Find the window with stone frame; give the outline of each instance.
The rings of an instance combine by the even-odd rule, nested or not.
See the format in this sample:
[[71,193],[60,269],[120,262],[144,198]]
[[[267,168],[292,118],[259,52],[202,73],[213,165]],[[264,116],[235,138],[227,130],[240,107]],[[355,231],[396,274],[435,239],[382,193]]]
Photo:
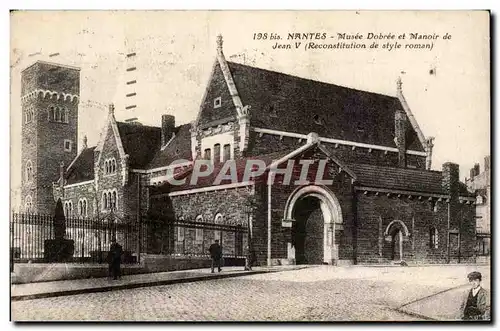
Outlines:
[[87,199],[85,198],[83,198],[79,200],[78,207],[78,212],[80,217],[86,217],[88,216],[88,212]]
[[104,161],[104,170],[105,174],[112,174],[116,173],[117,169],[117,164],[115,158],[109,158]]
[[72,141],[67,139],[65,139],[64,142],[64,151],[69,152],[73,151],[72,150]]
[[436,227],[430,227],[430,240],[429,244],[431,249],[437,249],[439,246],[439,240],[438,231]]
[[211,150],[212,149],[208,148],[204,150],[204,159],[206,160],[210,160],[211,158]]
[[[203,242],[203,228],[201,227],[197,228],[195,228],[195,241],[198,243]],[[202,223],[204,220],[202,215],[198,215],[195,220],[195,222],[200,223]]]
[[26,182],[31,182],[33,178],[33,168],[31,160],[29,160],[26,162],[25,171],[25,178]]
[[223,147],[223,159],[222,161],[224,162],[231,159],[231,145],[229,144],[225,144]]
[[220,108],[221,106],[221,97],[218,97],[214,99],[214,103],[213,104],[214,108]]
[[215,144],[214,147],[214,162],[216,163],[221,161],[221,145],[219,144]]
[[26,195],[25,202],[25,212],[31,212],[33,207],[32,198],[29,194],[27,197]]
[[[224,222],[224,218],[223,214],[219,213],[217,213],[215,217],[214,222],[215,224],[222,225]],[[222,230],[214,230],[214,241],[217,240],[219,240],[219,242],[222,246]]]

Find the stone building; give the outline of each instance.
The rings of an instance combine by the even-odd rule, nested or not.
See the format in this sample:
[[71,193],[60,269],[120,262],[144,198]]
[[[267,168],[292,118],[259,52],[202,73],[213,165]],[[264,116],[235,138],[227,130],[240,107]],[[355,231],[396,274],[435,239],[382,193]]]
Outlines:
[[[440,263],[470,261],[474,259],[473,250],[475,231],[473,197],[459,180],[458,164],[445,163],[440,171],[431,171],[433,140],[423,135],[403,95],[401,80],[397,81],[396,96],[387,96],[298,77],[226,61],[220,36],[212,71],[196,120],[189,124],[177,126],[173,115],[163,115],[160,127],[145,126],[137,122],[117,122],[112,105],[97,146],[84,148],[69,161],[58,156],[50,167],[50,178],[54,183],[53,198],[62,198],[68,212],[83,215],[102,215],[113,209],[119,217],[167,216],[180,220],[249,227],[258,264],[312,263],[316,264],[385,263],[404,260],[411,263]],[[148,254],[205,253],[209,244],[218,237],[227,256],[241,256],[247,248],[247,238],[217,230],[179,229],[149,235]],[[198,177],[195,160],[209,160],[215,171]],[[257,160],[266,165],[263,171],[249,178],[243,170]],[[237,172],[238,180],[220,179],[218,175],[229,169]],[[47,108],[40,109],[39,121],[47,121]],[[39,148],[35,154],[43,160],[48,155]],[[172,176],[185,182],[181,185],[172,185]],[[51,91],[60,87],[56,84],[45,88]],[[77,128],[76,121],[65,124]],[[268,184],[269,177],[274,177],[273,185]]]
[[476,198],[475,211],[476,223],[477,245],[476,249],[479,256],[489,256],[491,248],[491,228],[490,230],[491,218],[490,204],[491,198],[491,170],[490,165],[491,159],[489,155],[484,158],[484,169],[481,173],[480,164],[478,163],[472,168],[470,170],[470,177],[466,179],[466,183],[471,193],[475,194]]

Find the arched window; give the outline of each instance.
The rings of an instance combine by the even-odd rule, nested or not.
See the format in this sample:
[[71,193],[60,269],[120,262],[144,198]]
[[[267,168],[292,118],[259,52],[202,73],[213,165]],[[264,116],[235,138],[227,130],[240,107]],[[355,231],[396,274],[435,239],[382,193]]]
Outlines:
[[33,205],[32,202],[32,198],[29,194],[27,197],[26,195],[25,202],[25,211],[27,212],[31,212],[32,210]]
[[437,228],[433,227],[431,227],[430,230],[430,248],[433,249],[437,249],[439,245],[439,239],[438,232]]
[[118,192],[114,191],[112,193],[112,209],[115,210],[116,210],[117,202],[117,193]]
[[55,111],[54,106],[50,106],[48,112],[48,117],[49,121],[54,121],[55,119]]
[[83,201],[81,200],[80,199],[78,204],[79,210],[79,215],[82,216],[83,214]]
[[102,201],[103,209],[106,210],[108,209],[108,199],[107,192],[103,192],[103,197]]
[[112,159],[112,172],[115,173],[116,171],[117,166],[116,165],[116,160],[114,159]]
[[85,198],[83,201],[83,216],[87,217],[88,216],[87,201]]
[[33,176],[33,170],[32,163],[29,159],[26,163],[25,174],[25,179],[28,183],[29,182],[32,180]]
[[[195,241],[198,242],[198,243],[203,241],[203,228],[201,227],[197,228],[195,228]],[[198,223],[202,223],[204,220],[202,215],[198,215],[195,220]]]
[[69,123],[69,110],[70,109],[66,108],[64,110],[64,123]]

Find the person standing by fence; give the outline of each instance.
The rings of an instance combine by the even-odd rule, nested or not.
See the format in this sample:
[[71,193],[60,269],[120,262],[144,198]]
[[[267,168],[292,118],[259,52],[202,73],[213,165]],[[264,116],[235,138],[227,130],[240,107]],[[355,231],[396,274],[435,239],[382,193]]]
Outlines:
[[211,272],[214,273],[214,268],[216,264],[218,268],[218,272],[222,271],[221,270],[222,251],[222,247],[219,244],[219,240],[215,240],[215,243],[210,246],[209,249],[210,254],[212,262],[211,265]]
[[108,255],[109,266],[110,276],[112,276],[114,280],[121,278],[121,271],[120,269],[121,259],[123,252],[121,245],[116,242],[116,239],[113,239],[110,248]]

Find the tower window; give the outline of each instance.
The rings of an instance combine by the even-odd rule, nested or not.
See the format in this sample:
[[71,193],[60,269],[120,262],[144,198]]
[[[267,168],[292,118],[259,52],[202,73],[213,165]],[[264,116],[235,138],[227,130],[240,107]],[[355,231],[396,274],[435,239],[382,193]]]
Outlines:
[[26,124],[32,122],[34,119],[34,112],[33,108],[29,108],[25,110],[25,122]]
[[26,182],[30,182],[33,178],[33,170],[32,163],[29,159],[26,163],[25,174],[25,178]]
[[31,212],[33,207],[32,200],[32,198],[29,194],[27,197],[26,195],[25,202],[25,211],[27,212]]
[[220,108],[221,106],[221,97],[218,97],[214,99],[214,108]]
[[70,140],[64,140],[64,151],[69,152],[71,152],[72,148],[72,141]]
[[52,122],[65,123],[69,123],[69,109],[55,106],[50,106],[48,110],[48,120]]

